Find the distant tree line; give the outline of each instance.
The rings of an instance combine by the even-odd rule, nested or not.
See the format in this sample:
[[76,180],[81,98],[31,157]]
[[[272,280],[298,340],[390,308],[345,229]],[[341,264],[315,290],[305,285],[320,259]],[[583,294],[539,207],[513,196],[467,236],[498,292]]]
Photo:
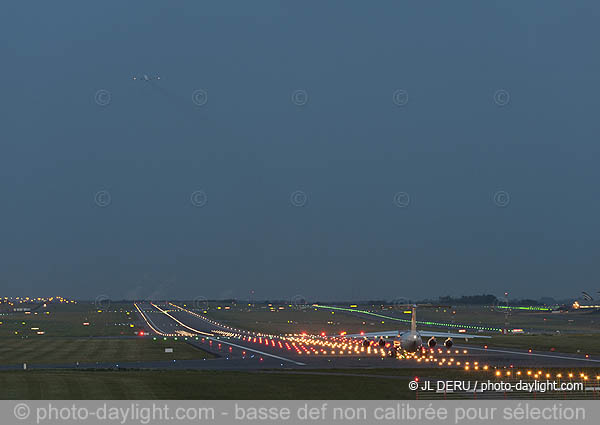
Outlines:
[[[491,305],[498,304],[502,305],[506,304],[505,298],[499,298],[494,295],[488,294],[483,294],[481,295],[474,295],[457,297],[445,296],[439,297],[439,303],[453,305],[460,304],[483,305]],[[539,300],[529,299],[510,299],[507,303],[511,306],[537,306],[545,304]]]
[[544,303],[540,301],[532,299],[512,299],[510,300],[509,301],[509,305],[514,306],[535,306],[544,305]]
[[498,301],[498,299],[496,296],[488,294],[481,295],[474,295],[457,297],[445,296],[439,297],[439,302],[442,304],[447,304],[451,305],[460,304],[486,305],[492,305]]

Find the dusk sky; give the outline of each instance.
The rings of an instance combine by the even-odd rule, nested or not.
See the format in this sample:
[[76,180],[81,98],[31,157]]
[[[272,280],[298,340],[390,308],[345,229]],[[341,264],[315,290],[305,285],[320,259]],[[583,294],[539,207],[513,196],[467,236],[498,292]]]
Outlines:
[[[597,1],[264,1],[133,1],[98,1],[6,2],[0,15],[0,197],[0,296],[60,295],[74,298],[221,297],[247,298],[252,289],[256,298],[367,299],[511,292],[513,297],[575,297],[600,290],[600,178],[599,155],[600,57],[598,53],[600,5]],[[145,74],[161,80],[132,80]]]

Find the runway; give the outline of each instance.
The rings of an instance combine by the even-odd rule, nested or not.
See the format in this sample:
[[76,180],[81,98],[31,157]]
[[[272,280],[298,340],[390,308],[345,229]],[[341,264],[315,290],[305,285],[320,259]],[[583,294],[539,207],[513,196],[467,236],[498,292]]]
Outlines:
[[[580,355],[551,352],[529,352],[525,350],[509,349],[493,347],[484,348],[456,345],[449,350],[442,348],[427,350],[417,358],[406,356],[402,358],[391,358],[375,349],[365,349],[359,340],[341,337],[325,337],[306,335],[268,335],[232,328],[175,303],[157,303],[143,302],[135,304],[136,327],[145,331],[146,336],[133,338],[178,338],[217,357],[205,360],[201,358],[194,360],[160,361],[44,364],[29,364],[27,369],[183,369],[249,371],[282,370],[307,371],[323,369],[369,369],[378,368],[405,369],[409,375],[411,369],[434,368],[481,370],[529,368],[535,370],[557,367],[566,368],[600,367],[600,359],[584,357]],[[0,366],[0,370],[11,370],[22,369],[22,365]],[[132,338],[123,336],[115,338]]]
[[[375,349],[369,352],[362,347],[359,340],[340,338],[327,338],[305,335],[266,335],[230,327],[174,303],[145,303],[136,304],[140,315],[149,332],[159,337],[170,337],[176,335],[186,338],[188,343],[218,356],[217,360],[179,362],[168,367],[186,367],[190,368],[244,370],[282,368],[291,369],[364,368],[467,368],[471,370],[483,370],[498,368],[600,367],[600,360],[571,354],[529,352],[525,350],[490,348],[485,349],[458,345],[450,349],[440,348],[429,350],[418,358],[391,358],[383,355]],[[154,364],[144,363],[138,367],[158,367]]]

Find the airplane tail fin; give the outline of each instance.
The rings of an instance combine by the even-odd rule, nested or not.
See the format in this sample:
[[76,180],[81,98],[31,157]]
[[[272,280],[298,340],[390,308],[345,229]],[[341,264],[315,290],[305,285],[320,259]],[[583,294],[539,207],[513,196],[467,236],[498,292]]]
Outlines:
[[412,308],[411,321],[411,333],[416,333],[416,305],[413,304]]

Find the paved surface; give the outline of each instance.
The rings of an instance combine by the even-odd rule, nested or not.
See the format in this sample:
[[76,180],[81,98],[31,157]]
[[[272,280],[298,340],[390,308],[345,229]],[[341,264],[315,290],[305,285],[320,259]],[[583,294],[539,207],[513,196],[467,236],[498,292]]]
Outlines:
[[205,363],[210,362],[219,363],[218,368],[239,369],[286,368],[303,369],[320,368],[393,368],[440,367],[439,362],[443,360],[443,367],[453,358],[453,367],[475,366],[506,367],[600,367],[600,360],[571,354],[529,352],[524,350],[492,348],[484,349],[458,345],[449,350],[437,349],[427,355],[434,355],[434,359],[428,362],[411,359],[398,359],[363,353],[335,354],[319,352],[315,354],[310,344],[303,344],[299,354],[286,337],[272,337],[261,338],[256,334],[241,330],[229,328],[222,324],[206,319],[191,310],[184,310],[173,304],[152,304],[145,303],[139,306],[144,315],[163,333],[199,331],[212,336],[201,334],[197,337],[188,337],[188,342],[202,349],[227,359],[225,363],[212,360],[205,362],[202,367],[207,368]]
[[[226,326],[176,304],[143,302],[136,304],[140,324],[148,334],[147,338],[180,338],[192,345],[218,356],[213,359],[108,363],[86,363],[44,364],[28,365],[29,369],[186,369],[213,370],[259,370],[272,369],[289,370],[343,368],[403,368],[407,369],[422,368],[464,368],[467,364],[470,368],[497,367],[533,368],[540,367],[600,367],[600,360],[571,354],[530,352],[524,350],[493,348],[484,349],[457,345],[450,350],[443,348],[428,352],[418,361],[414,359],[384,357],[378,353],[369,353],[362,349],[360,342],[339,338],[324,338],[316,337],[294,338],[282,336],[268,336]],[[22,369],[22,365],[0,366],[0,370],[13,370]]]

